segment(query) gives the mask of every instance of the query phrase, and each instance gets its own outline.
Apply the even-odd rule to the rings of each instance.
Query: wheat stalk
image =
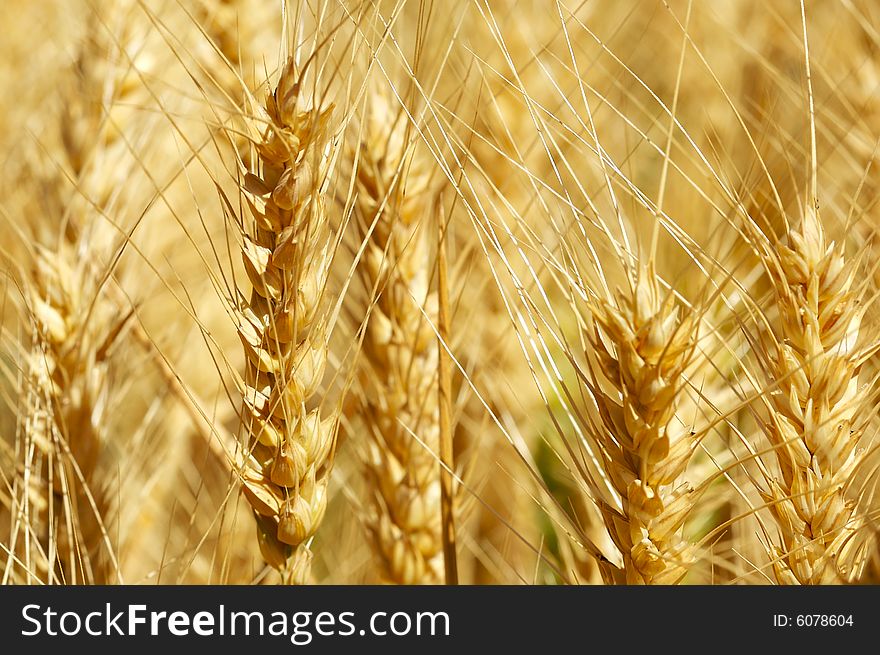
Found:
[[[408,145],[406,113],[394,109],[385,94],[376,91],[368,98],[368,114],[362,130],[356,179],[357,189],[356,210],[366,243],[361,274],[368,293],[377,294],[367,322],[363,351],[366,360],[361,377],[365,399],[363,411],[371,441],[366,450],[370,501],[368,524],[374,551],[381,566],[383,580],[399,584],[436,584],[443,578],[438,451],[439,444],[438,367],[438,344],[431,324],[436,324],[438,308],[436,291],[431,290],[431,250],[427,226],[430,206],[429,169]]]
[[[326,328],[319,319],[318,310],[332,254],[325,191],[333,151],[327,130],[332,108],[322,109],[308,99],[293,57],[283,68],[278,83],[265,105],[265,125],[258,143],[258,168],[246,177],[242,192],[253,221],[243,235],[242,251],[245,268],[253,287],[250,298],[237,309],[238,330],[247,358],[244,392],[245,411],[244,426],[249,439],[242,466],[243,490],[257,517],[259,543],[265,559],[280,572],[286,583],[303,583],[308,579],[312,554],[307,543],[317,529],[327,506],[327,491],[337,420],[336,413],[322,418],[318,409],[307,409],[307,404],[318,389],[326,363],[328,347]]]
[[[675,415],[695,346],[695,323],[669,292],[663,297],[651,265],[641,267],[629,298],[619,294],[615,304],[602,299],[594,304],[592,315],[596,323],[590,338],[604,381],[594,373],[590,386],[602,421],[593,431],[600,449],[605,471],[621,502],[618,506],[600,498],[599,505],[609,532],[623,559],[623,569],[606,562],[603,573],[608,581],[617,584],[666,584],[680,582],[693,558],[692,547],[681,537],[682,526],[693,501],[693,488],[680,480],[697,444],[688,422]]]

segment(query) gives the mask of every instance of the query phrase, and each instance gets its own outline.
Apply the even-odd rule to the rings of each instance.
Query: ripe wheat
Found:
[[[241,468],[244,491],[256,514],[260,548],[267,561],[280,572],[286,583],[303,583],[308,580],[312,555],[308,542],[317,529],[327,506],[327,492],[337,420],[335,413],[322,417],[319,409],[306,407],[319,387],[326,364],[328,347],[326,325],[322,324],[319,308],[332,254],[325,191],[333,151],[328,129],[332,108],[321,109],[309,98],[292,57],[283,69],[274,92],[267,98],[258,148],[258,168],[246,176],[242,191],[253,222],[242,236],[243,264],[253,287],[250,298],[237,309],[238,331],[248,360],[243,391],[245,407],[244,427],[249,437]]]
[[[663,297],[652,268],[648,266],[639,270],[632,297],[619,297],[615,306],[607,301],[599,301],[592,312],[596,325],[591,338],[604,381],[595,378],[590,385],[603,423],[594,430],[606,472],[620,499],[621,506],[617,507],[604,500],[599,503],[608,530],[623,559],[623,569],[606,562],[604,573],[607,580],[617,584],[669,584],[681,581],[693,559],[692,549],[682,536],[681,529],[693,502],[693,488],[680,479],[696,447],[696,442],[685,420],[677,420],[676,409],[685,383],[685,371],[691,362],[695,345],[695,325],[683,307],[678,306],[671,292]]]
[[[828,243],[818,212],[810,208],[799,228],[789,231],[787,242],[765,250],[763,260],[772,281],[778,320],[774,330],[764,332],[769,392],[763,395],[771,413],[765,429],[774,447],[782,478],[770,480],[765,496],[778,525],[782,540],[772,548],[776,578],[782,584],[824,584],[850,579],[860,564],[847,558],[859,523],[855,501],[846,497],[848,481],[864,454],[857,447],[863,429],[864,401],[871,396],[859,393],[858,376],[861,353],[857,346],[863,312],[861,307],[863,296],[856,281],[856,261],[847,257],[842,244]]]
[[[367,241],[361,270],[367,292],[377,296],[371,307],[364,342],[365,365],[361,376],[365,395],[364,418],[372,440],[366,449],[370,500],[369,530],[384,580],[400,584],[437,584],[444,576],[441,534],[439,445],[438,368],[438,345],[434,330],[438,313],[437,294],[431,288],[432,259],[428,228],[431,204],[430,171],[408,142],[407,117],[402,110],[395,111],[385,94],[372,93],[360,144],[357,172],[357,212],[363,236]]]

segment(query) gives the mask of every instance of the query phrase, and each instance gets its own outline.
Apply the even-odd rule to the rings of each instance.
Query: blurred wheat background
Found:
[[[880,6],[869,0],[582,0],[13,0],[0,5],[0,89],[2,310],[0,358],[0,577],[7,584],[852,584],[880,582],[878,439],[878,146],[880,142]]]

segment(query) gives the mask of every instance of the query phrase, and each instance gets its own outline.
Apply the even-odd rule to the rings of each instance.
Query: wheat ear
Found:
[[[432,262],[429,231],[429,170],[408,145],[406,113],[395,110],[384,94],[375,91],[369,99],[368,113],[361,135],[357,174],[357,215],[366,241],[361,273],[368,293],[376,295],[366,328],[363,351],[365,359],[361,377],[365,398],[364,415],[371,441],[367,448],[368,487],[371,499],[368,523],[372,544],[386,581],[399,584],[437,584],[443,577],[440,500],[440,470],[437,458],[439,444],[438,369],[438,345],[432,324],[436,324],[438,308],[436,292],[430,289]]]
[[[789,231],[787,241],[767,250],[763,260],[771,278],[778,317],[777,330],[765,332],[765,351],[770,392],[763,395],[771,413],[765,428],[775,450],[782,478],[770,480],[765,496],[779,527],[782,542],[771,547],[776,577],[780,583],[823,584],[850,579],[857,569],[857,562],[843,563],[859,524],[854,501],[846,497],[847,484],[864,454],[856,448],[863,429],[861,420],[868,397],[858,394],[858,375],[861,352],[856,349],[862,315],[862,294],[855,285],[856,262],[846,257],[843,244],[828,243],[817,211],[811,207],[799,228]]]
[[[332,235],[328,221],[325,194],[333,147],[327,131],[332,108],[321,109],[309,100],[292,57],[283,69],[274,92],[266,99],[265,122],[257,148],[256,169],[246,176],[242,191],[252,219],[243,236],[242,252],[245,268],[254,290],[238,309],[238,330],[247,358],[244,391],[245,412],[244,427],[249,438],[242,468],[243,488],[257,518],[259,541],[263,555],[287,583],[304,583],[308,578],[312,554],[307,542],[314,534],[326,510],[328,482],[337,423],[336,413],[322,418],[318,409],[306,407],[320,385],[328,354],[328,337],[318,312],[332,254]]]
[[[212,42],[213,46],[207,53],[208,57],[204,65],[218,91],[228,96],[230,100],[236,100],[242,96],[242,78],[248,85],[252,80],[251,70],[257,62],[256,45],[265,35],[261,33],[259,21],[265,17],[260,13],[262,9],[242,0],[196,0],[195,18],[199,22],[206,37]]]
[[[53,572],[66,582],[108,583],[112,579],[112,554],[104,548],[105,534],[103,522],[110,504],[95,475],[99,456],[107,440],[105,425],[109,386],[108,355],[127,320],[127,316],[121,318],[100,295],[100,288],[88,268],[69,265],[75,259],[64,244],[59,252],[38,248],[32,273],[29,306],[37,329],[27,363],[29,389],[24,434],[45,456],[41,477],[49,492],[48,497],[40,492],[37,508],[42,510],[39,522],[43,524],[40,550],[45,558],[45,573]],[[40,491],[31,478],[31,491]],[[38,470],[31,466],[31,477]]]
[[[29,478],[27,514],[36,527],[42,561],[38,569],[65,582],[110,583],[112,558],[103,523],[110,508],[96,465],[107,441],[106,426],[110,374],[108,356],[130,314],[105,295],[104,275],[90,258],[82,256],[86,248],[100,257],[107,255],[114,233],[108,229],[101,214],[110,210],[122,166],[113,171],[105,164],[126,153],[121,131],[138,127],[125,103],[134,104],[140,80],[125,56],[139,47],[128,29],[112,38],[93,11],[74,67],[64,80],[65,102],[61,125],[61,152],[66,171],[46,178],[35,171],[30,181],[43,181],[41,189],[51,220],[34,220],[34,256],[27,279],[27,307],[34,330],[25,365],[28,388],[23,424],[27,443],[35,445],[44,462],[34,467],[36,453],[26,447],[24,469]],[[125,4],[113,3],[114,10]]]
[[[651,265],[640,267],[631,296],[619,295],[616,302],[597,301],[592,312],[595,324],[591,340],[603,381],[595,372],[590,387],[597,404],[600,421],[593,431],[610,481],[619,498],[619,505],[601,499],[599,505],[611,537],[623,557],[623,569],[606,562],[604,573],[607,581],[617,584],[670,584],[681,580],[693,558],[693,551],[680,532],[694,499],[691,485],[680,480],[697,445],[686,421],[677,419],[676,411],[695,346],[695,323],[669,292],[663,297]]]

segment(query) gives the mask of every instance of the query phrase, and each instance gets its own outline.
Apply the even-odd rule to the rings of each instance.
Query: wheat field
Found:
[[[6,584],[604,584],[821,585],[880,583],[879,306],[880,6],[870,0],[588,0],[17,0],[1,3],[0,86],[2,313],[0,340],[0,577]]]

